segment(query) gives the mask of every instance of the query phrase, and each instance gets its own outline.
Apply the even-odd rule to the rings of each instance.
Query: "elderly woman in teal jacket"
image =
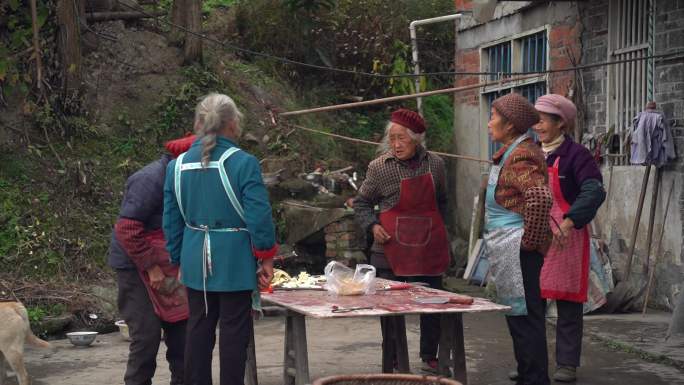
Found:
[[[195,130],[198,138],[188,151],[169,163],[165,182],[163,227],[172,264],[180,264],[181,281],[187,287],[190,312],[187,331],[185,385],[211,385],[211,359],[216,337],[215,332],[218,323],[220,329],[220,385],[243,385],[247,345],[252,332],[251,293],[257,288],[268,287],[273,276],[273,257],[277,250],[271,211],[267,191],[263,183],[258,159],[237,147],[235,142],[241,133],[239,123],[241,115],[232,99],[226,95],[210,94],[197,105],[195,116]]]

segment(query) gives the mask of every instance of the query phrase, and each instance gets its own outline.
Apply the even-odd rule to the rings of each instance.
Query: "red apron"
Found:
[[[187,292],[184,286],[179,284],[173,286],[172,292],[166,292],[162,289],[156,290],[151,287],[148,273],[145,271],[138,270],[145,286],[147,290],[155,312],[163,321],[170,322],[175,322],[187,319],[189,316],[189,310],[187,296]],[[156,248],[165,249],[165,240],[161,229],[147,234],[144,237]],[[178,277],[179,266],[173,265],[170,262],[159,266],[168,280],[174,280]]]
[[[587,301],[587,297],[590,254],[590,237],[587,225],[579,230],[573,228],[569,232],[565,248],[559,248],[553,243],[545,257],[540,279],[541,293],[543,298],[583,303]],[[560,158],[556,158],[553,166],[548,168],[549,180],[553,195],[553,205],[550,212],[550,227],[555,228],[564,220],[563,215],[569,211],[570,205],[565,199],[561,190],[558,165]]]
[[[428,173],[424,175],[401,180],[399,202],[391,209],[380,214],[380,222],[391,238],[384,246],[384,253],[394,274],[398,276],[434,276],[441,275],[447,269],[450,259],[446,228],[437,207],[434,184],[432,174]]]

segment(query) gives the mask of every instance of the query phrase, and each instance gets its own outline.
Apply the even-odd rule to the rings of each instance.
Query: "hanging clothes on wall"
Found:
[[[656,110],[656,106],[655,102],[649,102],[644,111],[638,113],[633,120],[633,126],[631,134],[631,163],[641,165],[654,165],[659,168],[676,157],[674,142],[671,130],[664,115],[660,112]]]

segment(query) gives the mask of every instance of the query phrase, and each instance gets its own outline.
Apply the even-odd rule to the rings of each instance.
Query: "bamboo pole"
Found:
[[[649,272],[649,277],[645,294],[644,303],[642,311],[642,314],[646,314],[649,297],[653,282],[657,264],[659,255],[661,254],[662,248],[662,243],[663,239],[671,200],[675,186],[675,179],[673,178],[670,189],[668,195],[662,224],[657,247],[656,252],[654,256],[654,260],[653,265]]]
[[[290,126],[306,131],[333,137],[353,142],[377,146],[381,143],[345,136],[341,135],[319,130],[313,129],[306,127],[294,124],[289,124]],[[464,160],[474,161],[482,163],[493,163],[489,160],[481,159],[475,157],[463,155],[459,155],[428,150],[428,152],[438,155],[446,157]]]
[[[642,211],[644,204],[645,196],[649,179],[651,166],[650,165],[646,165],[642,182],[641,190],[639,200],[637,206],[637,210],[634,221],[627,262],[625,273],[624,281],[628,282],[630,278],[633,259],[635,248],[636,240],[640,223]]]
[[[423,92],[412,94],[382,98],[359,102],[354,102],[314,108],[280,113],[279,116],[283,117],[301,115],[320,112],[324,112],[337,110],[354,108],[371,105],[382,104],[428,96],[460,92],[492,85],[498,85],[502,83],[516,82],[539,77],[535,74],[493,81],[483,82],[471,85]]]

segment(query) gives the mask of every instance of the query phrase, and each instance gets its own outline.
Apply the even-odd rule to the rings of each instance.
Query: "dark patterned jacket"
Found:
[[[378,217],[374,210],[374,206],[378,205],[381,211],[389,210],[397,204],[399,200],[401,180],[426,174],[431,171],[435,185],[436,199],[440,214],[444,220],[447,214],[447,198],[446,175],[444,162],[440,157],[425,150],[422,146],[417,146],[416,153],[417,165],[412,165],[410,161],[403,161],[398,159],[389,151],[372,161],[369,165],[365,179],[354,202],[355,217],[356,221],[365,231],[370,232],[372,225],[379,223]],[[382,253],[382,246],[375,244],[371,250],[375,253]]]
[[[495,194],[496,203],[507,209],[522,215],[524,220],[524,233],[522,241],[522,248],[526,250],[539,250],[551,240],[552,235],[549,223],[549,212],[553,202],[552,195],[548,185],[547,165],[540,147],[530,139],[526,139],[517,146],[506,160],[501,171]],[[505,145],[493,157],[493,163],[498,165],[509,146]]]
[[[116,227],[112,234],[109,252],[108,263],[113,269],[134,269],[138,266],[141,270],[145,270],[152,265],[162,263],[168,263],[169,256],[165,249],[159,249],[154,247],[142,237],[144,233],[161,229],[163,208],[163,188],[166,168],[171,159],[170,155],[164,155],[159,159],[152,162],[130,176],[127,181]]]

